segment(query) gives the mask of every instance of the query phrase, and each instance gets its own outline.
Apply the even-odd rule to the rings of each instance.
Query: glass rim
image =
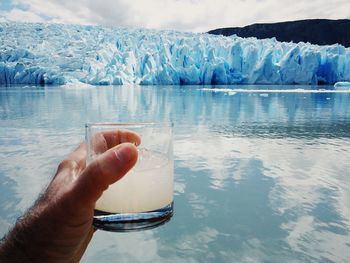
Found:
[[[173,122],[169,121],[163,121],[159,122],[99,122],[93,123],[95,122],[87,123],[85,125],[86,128],[101,127],[135,127],[158,126],[162,126],[173,127]]]

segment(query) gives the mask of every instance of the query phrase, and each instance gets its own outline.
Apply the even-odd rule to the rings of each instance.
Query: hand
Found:
[[[60,164],[55,176],[44,193],[35,204],[16,224],[13,230],[5,237],[0,245],[0,262],[79,262],[94,232],[92,224],[95,203],[110,184],[114,183],[123,177],[136,163],[138,154],[135,145],[140,145],[140,137],[133,132],[119,130],[106,132],[96,135],[94,142],[104,152],[86,167],[86,160],[87,156],[86,148],[83,143]]]

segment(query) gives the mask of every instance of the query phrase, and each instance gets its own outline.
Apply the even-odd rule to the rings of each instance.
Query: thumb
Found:
[[[79,177],[76,182],[77,183],[76,188],[80,196],[80,200],[86,204],[94,204],[111,183],[112,184],[119,180],[134,166],[137,160],[138,154],[136,146],[130,143],[122,143],[108,150],[99,156],[86,167],[84,171]]]

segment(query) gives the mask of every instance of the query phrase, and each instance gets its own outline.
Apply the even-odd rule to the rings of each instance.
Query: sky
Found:
[[[350,0],[344,0],[227,0],[98,0],[0,0],[0,21],[44,22],[55,23],[118,26],[138,28],[171,29],[183,31],[204,32],[215,28],[241,26],[257,23],[268,23],[306,19],[322,18],[335,19],[350,19]]]

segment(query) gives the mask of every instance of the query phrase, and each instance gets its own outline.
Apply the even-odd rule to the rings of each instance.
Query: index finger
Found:
[[[118,130],[113,130],[105,131],[101,132],[101,134],[104,138],[107,144],[108,148],[109,149],[119,144],[126,142],[132,143],[136,145],[137,146],[141,143],[141,139],[139,135],[133,131],[120,129]]]

